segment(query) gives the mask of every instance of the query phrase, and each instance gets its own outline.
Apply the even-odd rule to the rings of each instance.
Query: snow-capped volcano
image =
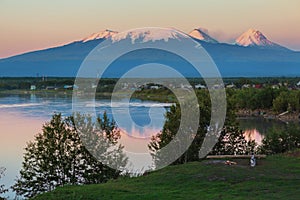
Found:
[[[237,45],[248,47],[246,46],[257,46],[267,48],[285,48],[267,39],[260,31],[253,29],[249,29],[249,30],[245,32],[235,40]]]
[[[196,28],[198,29],[195,29],[189,33],[190,36],[199,40],[201,40],[207,42],[214,43],[218,43],[218,41],[213,38],[210,35],[209,37],[208,30],[206,29],[200,28]]]
[[[106,30],[98,32],[99,33],[94,33],[87,37],[82,39],[82,40],[80,41],[85,42],[98,39],[106,39],[110,38],[118,33],[118,32],[106,29]]]
[[[179,48],[193,37],[195,42],[201,46],[206,50],[217,65],[222,76],[229,77],[244,77],[291,76],[300,76],[300,52],[293,51],[279,45],[268,40],[261,32],[251,29],[245,33],[236,40],[237,44],[211,43],[217,41],[209,37],[208,31],[201,29],[195,29],[188,35],[173,28],[142,28],[119,33],[115,31],[106,30],[90,35],[89,37],[59,46],[26,53],[14,56],[8,58],[0,59],[0,64],[1,76],[16,77],[34,77],[37,73],[49,76],[60,77],[76,77],[78,71],[86,56],[103,41],[108,43],[115,42],[120,45],[132,43],[155,42],[174,46],[179,43]],[[141,51],[131,52],[119,62],[114,62],[115,66],[114,70],[108,72],[107,77],[121,77],[122,73],[139,62],[133,61],[136,58],[142,61],[149,61],[153,58],[155,62],[177,67],[179,69],[184,68],[184,77],[195,77],[195,71],[188,68],[186,61],[179,62],[175,55],[162,51],[162,53],[155,53],[153,49],[149,48]]]
[[[140,29],[137,29],[133,31],[128,31],[113,35],[111,38],[113,42],[117,42],[124,39],[130,39],[133,44],[137,41],[142,42],[146,42],[153,41],[151,42],[158,41],[162,40],[168,43],[169,39],[176,39],[187,38],[188,36],[184,34],[179,34],[177,30],[169,28],[163,28],[159,29],[155,28],[144,28]]]

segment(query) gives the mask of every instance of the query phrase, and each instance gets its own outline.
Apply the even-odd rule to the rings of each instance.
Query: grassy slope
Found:
[[[300,158],[288,156],[276,155],[263,160],[259,160],[257,167],[251,168],[246,165],[246,161],[237,160],[238,163],[244,162],[244,165],[228,166],[221,164],[207,164],[207,161],[189,163],[184,165],[170,166],[160,170],[141,177],[133,178],[123,178],[109,182],[105,184],[80,186],[70,186],[59,188],[51,192],[43,194],[34,199],[41,200],[58,199],[69,200],[74,199],[78,200],[82,199],[86,200],[93,199],[144,199],[240,199],[281,199],[291,200],[300,198]]]

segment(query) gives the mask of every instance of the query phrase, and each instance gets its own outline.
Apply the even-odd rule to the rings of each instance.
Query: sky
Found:
[[[270,40],[294,50],[300,50],[300,0],[226,0],[146,0],[87,0],[83,1],[71,0],[54,0],[50,1],[42,0],[0,0],[0,58],[8,57],[14,55],[30,51],[57,46],[81,39],[95,32],[107,29],[119,31],[124,31],[130,29],[144,27],[174,27],[184,32],[188,33],[195,28],[201,27],[209,30],[210,35],[222,42],[232,42],[241,34],[250,28],[254,28],[259,30]]]

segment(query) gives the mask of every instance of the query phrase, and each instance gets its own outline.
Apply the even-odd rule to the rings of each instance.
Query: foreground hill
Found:
[[[300,193],[299,187],[300,183],[300,153],[271,156],[264,160],[258,160],[258,165],[254,168],[248,167],[248,160],[236,160],[238,164],[233,166],[228,166],[221,163],[214,164],[210,161],[194,162],[183,165],[171,166],[144,176],[135,178],[121,178],[104,184],[80,186],[67,186],[39,196],[33,199],[39,200],[60,199],[64,200],[81,199],[90,200],[95,199],[108,200],[115,199],[232,199],[265,199],[289,199],[287,200],[299,199]]]

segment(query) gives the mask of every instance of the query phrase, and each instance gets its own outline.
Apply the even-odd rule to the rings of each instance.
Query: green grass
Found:
[[[37,196],[34,200],[55,199],[70,200],[74,199],[78,200],[107,199],[111,200],[116,199],[141,199],[145,200],[150,199],[237,199],[251,199],[255,200],[264,199],[280,199],[291,200],[300,198],[300,157],[281,155],[275,155],[262,160],[258,160],[258,165],[254,168],[250,168],[247,164],[249,160],[236,160],[239,165],[232,166],[228,166],[221,164],[208,164],[207,161],[189,163],[184,165],[170,166],[163,169],[144,176],[133,178],[126,177],[117,179],[104,184],[79,186],[67,186],[58,188],[54,191]]]

